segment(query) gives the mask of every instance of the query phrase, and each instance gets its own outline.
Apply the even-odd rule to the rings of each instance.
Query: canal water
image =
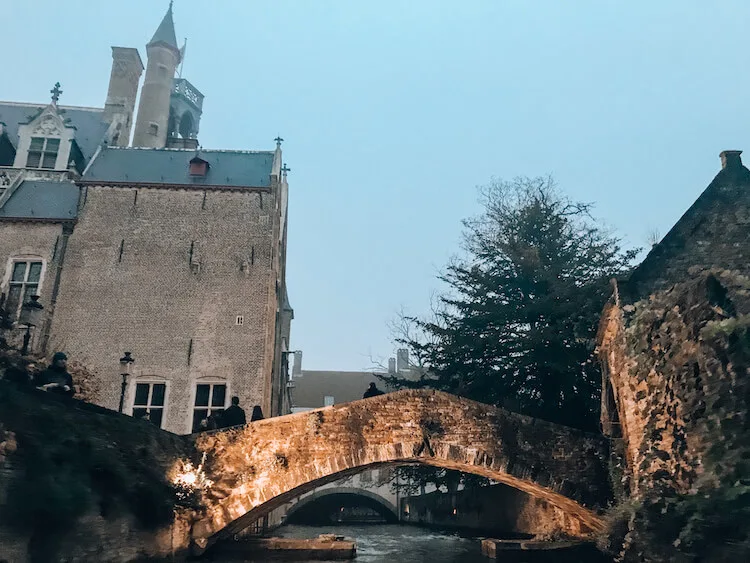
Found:
[[[329,534],[333,533],[355,539],[357,546],[357,556],[353,563],[487,563],[491,561],[481,555],[480,539],[449,532],[432,530],[413,526],[383,524],[379,525],[308,526],[296,525],[287,525],[275,530],[273,535],[278,537],[293,538],[315,538],[321,534]],[[528,559],[515,554],[499,560],[508,563],[535,562],[541,559]],[[593,552],[590,558],[576,555],[575,563],[598,563],[604,560]],[[247,559],[245,563],[266,563],[267,559]],[[561,563],[566,560],[558,556],[549,560]],[[302,563],[313,563],[311,560]]]

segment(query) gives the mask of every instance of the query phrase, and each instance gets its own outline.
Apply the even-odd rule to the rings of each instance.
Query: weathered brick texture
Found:
[[[200,436],[197,440],[198,450],[207,453],[207,475],[215,483],[209,491],[207,516],[193,525],[193,539],[201,549],[222,536],[236,532],[291,498],[323,484],[380,464],[421,463],[477,474],[512,486],[546,501],[578,519],[582,535],[597,530],[602,525],[594,510],[607,500],[607,443],[603,438],[435,391],[418,390],[398,392],[360,401],[254,423],[243,428]]]
[[[276,200],[271,190],[199,190],[87,186],[77,226],[69,242],[50,345],[55,349],[62,349],[102,376],[101,404],[116,410],[120,395],[119,356],[129,350],[137,361],[125,406],[131,405],[135,383],[146,378],[168,383],[164,428],[177,433],[190,432],[196,382],[227,381],[227,396],[238,395],[247,409],[258,403],[269,414],[278,298],[276,284],[279,260],[275,227]]]

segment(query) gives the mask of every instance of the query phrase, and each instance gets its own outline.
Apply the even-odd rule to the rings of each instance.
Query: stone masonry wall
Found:
[[[193,528],[193,538],[201,549],[222,535],[235,533],[282,504],[307,491],[365,468],[392,463],[417,462],[478,474],[512,486],[549,502],[575,518],[578,523],[577,535],[586,535],[602,526],[594,510],[607,502],[609,492],[606,473],[607,443],[601,437],[505,411],[440,392],[420,390],[398,392],[360,401],[253,423],[244,428],[198,436],[197,449],[206,453],[206,476],[214,482],[207,494],[207,513]]]
[[[529,536],[550,536],[562,533],[575,535],[580,533],[581,523],[573,516],[543,500],[503,484],[460,491],[453,493],[446,493],[437,491],[423,495],[408,497],[401,500],[401,511],[403,522],[433,525],[442,527],[481,531],[496,534],[515,534]]]
[[[610,307],[604,319],[600,352],[613,389],[626,460],[623,482],[630,498],[623,501],[619,523],[615,522],[612,542],[623,559],[643,561],[701,561],[746,560],[750,547],[748,536],[750,485],[746,480],[750,470],[750,418],[748,412],[750,389],[750,279],[726,270],[689,270],[692,279],[630,305],[619,302]]]
[[[273,224],[274,196],[267,190],[195,190],[87,186],[78,223],[68,246],[57,311],[53,322],[51,346],[103,375],[101,390],[101,405],[117,409],[120,393],[119,357],[127,350],[135,357],[134,379],[125,402],[129,408],[137,381],[167,381],[167,394],[163,428],[178,433],[190,432],[196,383],[205,382],[227,382],[227,399],[236,393],[247,410],[257,403],[269,413],[276,303]]]

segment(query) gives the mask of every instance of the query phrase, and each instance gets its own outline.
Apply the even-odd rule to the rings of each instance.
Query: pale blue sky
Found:
[[[564,191],[574,198],[597,203],[595,213],[631,245],[644,246],[650,229],[663,235],[719,171],[719,151],[748,148],[750,137],[750,4],[747,0],[515,1],[489,0],[276,0],[175,0],[177,38],[189,37],[184,73],[206,96],[199,140],[208,148],[271,149],[277,133],[285,138],[285,158],[291,168],[288,282],[296,317],[292,330],[293,348],[303,348],[305,369],[361,369],[370,366],[369,354],[385,357],[393,351],[386,323],[402,305],[415,314],[425,310],[438,285],[434,276],[458,246],[461,219],[477,211],[475,187],[495,177],[553,174]],[[0,0],[5,58],[0,80],[0,100],[44,102],[54,81],[63,83],[63,104],[103,106],[111,64],[110,45],[138,47],[145,60],[145,46],[166,11],[168,1]]]

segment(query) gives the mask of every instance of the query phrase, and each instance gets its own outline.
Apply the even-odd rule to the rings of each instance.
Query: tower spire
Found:
[[[179,52],[179,48],[177,44],[173,18],[173,5],[171,0],[169,7],[159,26],[147,46],[150,46],[159,43],[163,44],[178,52]]]
[[[170,101],[176,69],[180,62],[181,54],[177,43],[172,14],[172,1],[168,9],[147,47],[147,65],[144,83],[141,89],[139,106],[133,139],[133,146],[142,147],[162,148],[166,146],[169,126]]]

